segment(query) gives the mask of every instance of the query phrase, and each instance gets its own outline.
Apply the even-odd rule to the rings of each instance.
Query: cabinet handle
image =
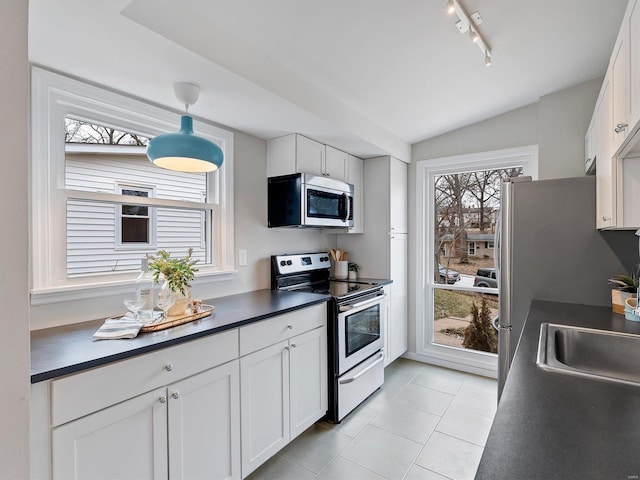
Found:
[[[610,220],[611,218],[612,217],[604,216],[603,215],[602,220],[606,222]]]
[[[290,347],[289,346],[285,346],[284,349],[284,350],[289,351],[290,349]]]
[[[166,403],[167,399],[167,397],[165,396],[163,396],[159,398],[159,402],[162,403]]]
[[[173,367],[171,363],[169,363],[165,365],[165,370],[168,371],[172,371]]]
[[[173,392],[171,396],[172,396],[173,399],[178,399],[180,395],[179,392],[175,391],[177,392]]]
[[[296,348],[298,346],[295,344],[291,344],[292,349],[293,348]]]
[[[288,325],[287,326],[288,329],[293,329],[293,325],[290,324]]]
[[[614,129],[615,133],[620,133],[625,130],[628,126],[628,124],[624,123],[618,123]]]

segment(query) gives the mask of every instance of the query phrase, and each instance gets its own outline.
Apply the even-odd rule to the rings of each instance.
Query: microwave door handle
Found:
[[[350,214],[350,207],[349,196],[345,193],[342,194],[345,214],[343,220],[345,222],[347,222],[349,218]]]

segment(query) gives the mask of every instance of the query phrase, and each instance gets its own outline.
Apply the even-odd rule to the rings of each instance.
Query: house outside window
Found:
[[[174,172],[153,166],[146,157],[147,140],[159,134],[177,131],[181,115],[38,68],[32,67],[32,229],[33,287],[31,291],[31,305],[37,305],[128,293],[139,271],[141,259],[160,248],[167,249],[172,255],[183,256],[190,247],[200,261],[197,282],[215,281],[233,276],[233,133],[197,120],[196,133],[217,143],[223,149],[224,163],[217,171],[205,174]]]

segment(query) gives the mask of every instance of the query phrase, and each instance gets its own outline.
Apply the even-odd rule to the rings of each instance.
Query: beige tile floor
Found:
[[[496,380],[485,378],[399,358],[385,369],[385,384],[337,426],[323,421],[315,424],[251,475],[249,480],[366,480],[370,479],[425,480],[458,480],[473,479],[488,435],[496,408]]]

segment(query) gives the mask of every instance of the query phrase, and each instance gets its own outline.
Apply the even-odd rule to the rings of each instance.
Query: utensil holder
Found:
[[[336,261],[334,267],[334,277],[337,279],[347,279],[348,275],[348,261]]]

